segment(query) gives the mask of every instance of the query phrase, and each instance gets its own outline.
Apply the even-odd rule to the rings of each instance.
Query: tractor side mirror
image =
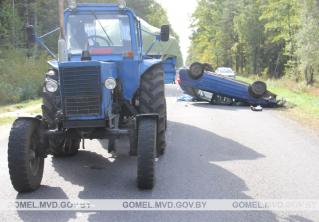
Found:
[[[32,25],[28,25],[26,28],[26,31],[28,44],[34,44],[36,41],[35,33],[34,28]]]
[[[168,25],[163,25],[161,26],[160,39],[161,41],[166,42],[169,40],[170,34],[170,26]]]

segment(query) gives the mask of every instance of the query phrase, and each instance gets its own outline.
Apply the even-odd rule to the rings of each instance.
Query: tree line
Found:
[[[238,73],[262,75],[269,78],[279,78],[287,76],[297,81],[301,81],[305,80],[308,84],[313,84],[315,80],[319,75],[319,1],[315,0],[199,0],[198,5],[192,16],[192,22],[191,27],[193,31],[191,39],[191,45],[187,62],[188,64],[194,61],[208,62],[215,66],[228,66],[234,68]]]
[[[25,27],[28,25],[34,25],[38,34],[42,34],[52,30],[58,26],[58,6],[57,1],[37,0],[0,0],[0,44],[1,48],[27,48],[28,46],[25,34]],[[159,3],[153,0],[128,0],[127,3],[128,7],[133,8],[136,14],[155,27],[159,27],[163,24],[169,24],[168,18],[166,12]],[[118,0],[78,0],[79,3],[116,3]],[[53,36],[48,39],[46,43],[54,48],[57,48],[56,36]],[[178,36],[174,33],[173,33],[176,37]]]

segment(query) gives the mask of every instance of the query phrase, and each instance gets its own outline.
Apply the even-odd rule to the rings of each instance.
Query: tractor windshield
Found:
[[[81,54],[83,50],[90,50],[91,54],[120,54],[125,53],[131,50],[131,39],[129,17],[126,15],[118,15],[116,14],[104,15],[92,13],[93,14],[77,15],[70,15],[68,19],[66,33],[68,49],[69,54]]]

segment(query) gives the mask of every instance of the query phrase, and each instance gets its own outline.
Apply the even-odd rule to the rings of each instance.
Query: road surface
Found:
[[[316,134],[281,116],[278,112],[266,109],[262,112],[252,112],[248,107],[233,107],[213,106],[202,103],[177,102],[176,97],[180,92],[173,86],[169,86],[166,91],[167,96],[168,110],[167,153],[157,161],[156,185],[152,191],[140,191],[135,187],[136,165],[136,158],[129,157],[127,153],[128,145],[124,142],[118,145],[121,153],[114,159],[110,157],[103,147],[107,146],[105,141],[89,141],[86,145],[86,150],[81,150],[76,157],[57,159],[50,157],[46,159],[44,175],[41,188],[33,193],[25,194],[18,194],[12,187],[10,183],[7,166],[7,147],[9,130],[8,126],[1,126],[0,142],[2,153],[0,157],[0,177],[1,191],[0,198],[9,200],[29,198],[69,198],[73,199],[80,198],[88,199],[103,198],[109,199],[144,198],[161,198],[172,199],[176,198],[213,199],[319,199],[319,139]],[[140,222],[159,221],[171,222],[188,221],[221,221],[266,222],[270,221],[301,222],[319,221],[319,212],[150,212],[21,212],[0,212],[0,221],[25,221],[34,222],[55,221],[59,222],[70,221],[136,221]]]

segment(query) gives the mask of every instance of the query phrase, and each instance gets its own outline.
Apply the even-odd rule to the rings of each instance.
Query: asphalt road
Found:
[[[262,112],[252,112],[248,107],[226,107],[175,101],[177,96],[180,92],[171,86],[167,88],[168,117],[167,146],[167,153],[157,161],[156,185],[152,191],[140,191],[135,187],[136,165],[136,159],[127,155],[128,145],[124,142],[118,144],[120,152],[117,158],[111,158],[105,150],[106,145],[105,141],[91,141],[86,143],[86,150],[81,150],[76,157],[57,159],[50,157],[46,159],[44,175],[41,188],[34,192],[27,194],[19,194],[12,188],[9,178],[7,166],[7,148],[9,127],[0,127],[0,145],[2,152],[0,156],[0,180],[1,188],[0,199],[47,198],[57,199],[62,198],[82,198],[87,199],[104,198],[108,199],[145,198],[180,198],[235,199],[239,198],[250,199],[319,199],[319,135],[302,127],[298,124],[281,116],[278,112],[266,109]],[[32,222],[41,221],[136,221],[140,222],[159,221],[197,221],[223,221],[264,222],[271,221],[302,222],[319,221],[319,212],[180,212],[40,212],[21,212],[0,212],[0,221],[28,221]]]

